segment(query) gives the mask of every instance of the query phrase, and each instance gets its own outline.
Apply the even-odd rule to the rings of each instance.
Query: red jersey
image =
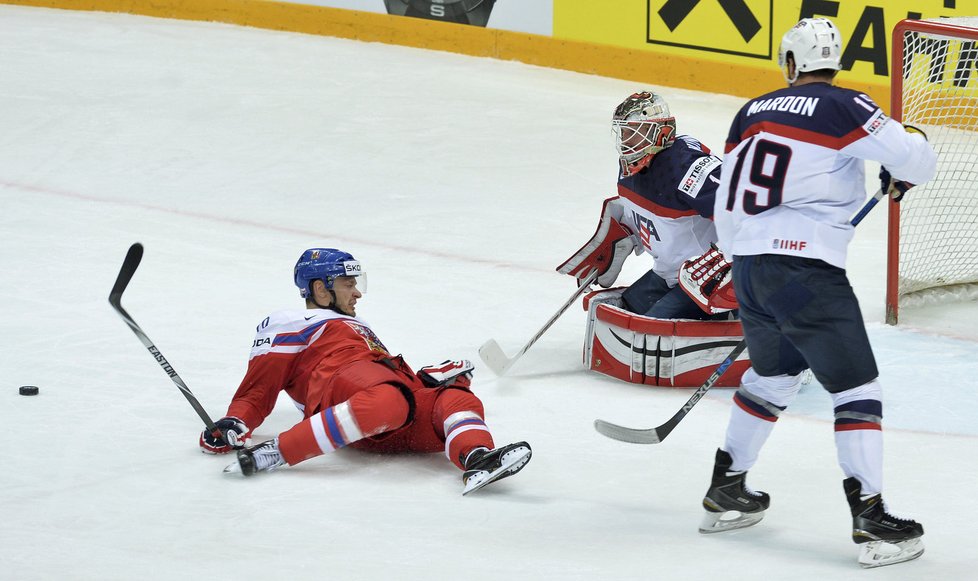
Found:
[[[338,369],[351,362],[390,357],[390,353],[365,321],[325,309],[310,309],[275,312],[260,323],[253,343],[247,372],[235,394],[226,415],[237,417],[252,429],[257,428],[271,412],[281,391],[285,391],[308,418],[322,409],[325,384]]]

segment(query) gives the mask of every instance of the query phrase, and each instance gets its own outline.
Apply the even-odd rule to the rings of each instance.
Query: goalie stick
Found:
[[[656,444],[662,442],[673,430],[742,353],[747,347],[746,339],[742,339],[728,356],[724,359],[710,376],[693,394],[680,410],[673,415],[669,420],[657,427],[645,429],[624,427],[601,419],[594,420],[594,429],[606,437],[624,442],[640,444]],[[858,225],[886,193],[880,188],[863,206],[853,217],[849,222],[854,226]]]
[[[544,325],[528,342],[523,348],[512,357],[507,357],[496,340],[490,339],[480,347],[479,354],[484,363],[498,376],[503,376],[517,360],[521,358],[530,348],[581,295],[588,291],[598,275],[598,271],[594,269],[573,294]]]
[[[227,444],[223,433],[219,430],[186,384],[135,321],[121,305],[122,295],[127,287],[140,263],[143,255],[143,245],[137,242],[130,247],[109,296],[109,302],[147,349],[163,370],[180,390],[205,424],[206,428],[214,438]]]

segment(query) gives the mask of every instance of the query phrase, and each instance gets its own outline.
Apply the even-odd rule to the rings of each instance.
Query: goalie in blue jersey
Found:
[[[559,273],[575,276],[580,284],[596,270],[598,285],[610,288],[617,280],[625,260],[631,252],[652,256],[651,269],[621,292],[621,307],[639,315],[661,319],[698,319],[727,318],[726,312],[737,306],[728,274],[730,266],[713,246],[718,239],[713,222],[714,200],[719,182],[721,160],[696,138],[677,134],[676,120],[662,96],[647,91],[633,94],[616,107],[612,121],[621,167],[616,196],[605,200],[597,230],[591,240],[556,269]],[[697,282],[684,289],[679,283],[681,270]],[[713,280],[709,285],[709,296],[697,289],[698,285]]]

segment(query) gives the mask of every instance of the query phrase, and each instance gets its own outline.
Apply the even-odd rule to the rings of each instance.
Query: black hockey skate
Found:
[[[862,545],[859,562],[862,567],[869,568],[893,564],[914,559],[923,554],[924,548],[921,538],[924,532],[922,525],[911,519],[899,518],[888,513],[880,493],[866,498],[861,498],[861,484],[857,478],[851,477],[842,481],[853,519],[853,527],[852,538],[855,543]]]
[[[517,473],[529,462],[532,454],[531,448],[527,442],[518,442],[490,450],[483,448],[479,448],[470,452],[465,462],[465,470],[462,477],[464,485],[463,496],[480,489],[486,485]]]
[[[752,526],[761,520],[770,504],[770,498],[767,493],[751,491],[745,484],[746,472],[729,472],[733,460],[728,452],[718,449],[716,455],[714,470],[711,485],[704,498],[702,503],[707,512],[699,528],[699,532],[706,534],[722,532]]]
[[[230,465],[224,469],[224,473],[240,473],[246,477],[252,476],[258,472],[271,471],[286,464],[278,446],[278,439],[276,438],[251,447],[241,449],[237,451],[237,462]]]

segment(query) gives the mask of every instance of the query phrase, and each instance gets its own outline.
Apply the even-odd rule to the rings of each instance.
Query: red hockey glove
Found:
[[[443,387],[455,387],[468,388],[471,384],[474,367],[469,360],[447,360],[439,364],[423,367],[416,373],[426,387],[438,388]]]
[[[738,305],[733,287],[732,274],[732,264],[725,259],[719,249],[714,245],[701,256],[692,258],[684,262],[679,271],[679,283],[685,293],[706,313],[714,314],[736,309]]]
[[[618,196],[605,200],[597,230],[590,240],[579,250],[556,269],[558,273],[574,276],[580,286],[590,273],[597,270],[598,274],[597,281],[604,288],[612,287],[620,272],[624,261],[636,246],[631,231],[618,220],[622,212]]]
[[[215,454],[222,454],[230,452],[234,449],[242,447],[246,445],[246,441],[250,438],[250,430],[241,419],[229,416],[221,419],[215,422],[215,426],[219,429],[224,436],[226,442],[222,442],[216,438],[206,429],[200,435],[199,445],[204,453]]]

